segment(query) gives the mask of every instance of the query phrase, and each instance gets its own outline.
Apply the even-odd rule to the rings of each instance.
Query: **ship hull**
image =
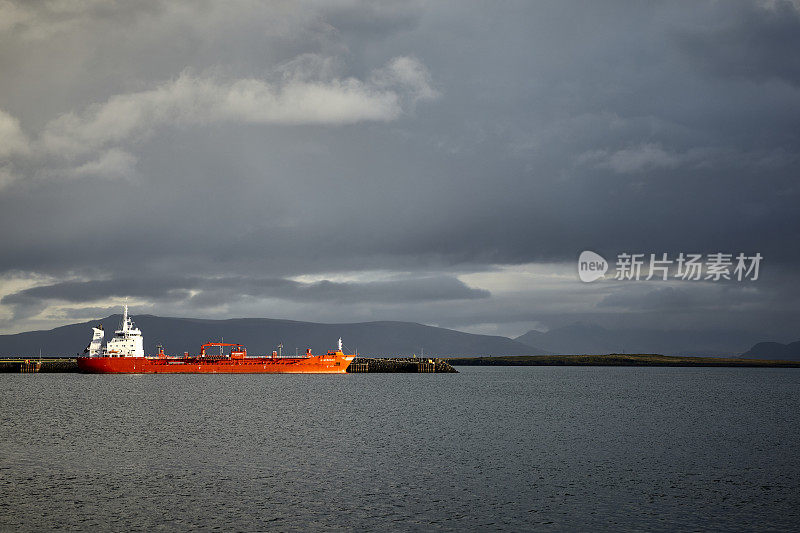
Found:
[[[220,374],[247,373],[251,374],[262,373],[316,373],[320,374],[345,373],[354,356],[337,355],[328,355],[299,358],[284,358],[252,357],[241,359],[208,359],[196,357],[182,358],[108,357],[81,357],[77,359],[79,370],[85,373],[108,374],[138,374],[179,373],[190,374],[201,373]]]

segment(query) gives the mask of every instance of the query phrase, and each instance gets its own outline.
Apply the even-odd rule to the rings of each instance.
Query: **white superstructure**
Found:
[[[144,357],[143,342],[142,331],[135,326],[131,318],[128,314],[128,307],[125,303],[123,314],[122,321],[119,329],[115,331],[114,337],[109,340],[104,348],[101,348],[104,332],[102,325],[93,328],[93,338],[86,351],[90,357]]]

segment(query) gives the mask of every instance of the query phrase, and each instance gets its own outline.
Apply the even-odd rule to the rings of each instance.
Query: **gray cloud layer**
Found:
[[[466,6],[461,3],[283,2],[142,2],[120,6],[86,0],[70,4],[17,2],[0,3],[0,257],[5,331],[58,320],[54,305],[106,306],[114,298],[133,296],[147,311],[165,309],[208,316],[253,315],[346,320],[332,302],[345,303],[353,319],[409,319],[489,332],[520,333],[532,325],[550,326],[578,319],[627,316],[647,327],[733,323],[789,335],[797,295],[785,288],[797,261],[800,94],[797,49],[800,17],[794,3],[745,1],[654,4],[545,2]],[[458,277],[467,272],[497,272],[499,287],[503,265],[571,263],[584,248],[612,257],[618,252],[761,252],[765,258],[764,278],[756,285],[645,287],[606,283],[590,296],[578,282],[555,286],[546,276],[510,291],[464,284]],[[307,284],[290,279],[305,274],[323,278]],[[684,323],[669,313],[682,307]],[[558,303],[574,301],[568,313]]]

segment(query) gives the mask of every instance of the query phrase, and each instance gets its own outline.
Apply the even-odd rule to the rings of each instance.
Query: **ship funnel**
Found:
[[[342,341],[341,336],[338,341],[338,351],[341,352],[342,352]]]
[[[104,335],[104,331],[102,325],[98,325],[97,327],[92,328],[93,332],[93,336],[92,340],[86,350],[89,356],[96,356],[100,355],[102,342]]]

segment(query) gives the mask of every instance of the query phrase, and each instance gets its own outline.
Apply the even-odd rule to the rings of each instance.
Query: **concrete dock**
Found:
[[[8,359],[0,359],[0,373],[55,373],[78,372],[77,362],[75,358],[10,358]]]
[[[456,369],[446,361],[441,359],[417,358],[366,358],[358,357],[352,361],[347,370],[348,373],[458,373]]]

